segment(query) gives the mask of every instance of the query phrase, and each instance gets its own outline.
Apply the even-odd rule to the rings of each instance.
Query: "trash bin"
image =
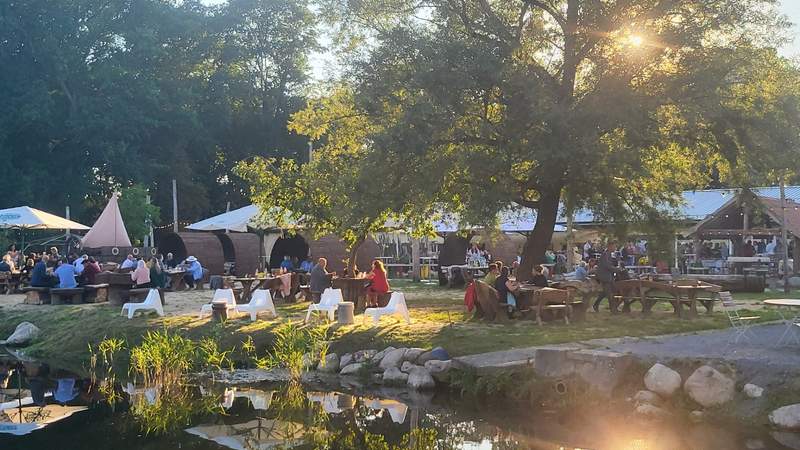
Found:
[[[212,320],[216,322],[223,322],[227,320],[227,302],[212,302],[211,306],[212,312]]]
[[[338,324],[341,325],[354,324],[354,302],[340,302],[338,308]]]

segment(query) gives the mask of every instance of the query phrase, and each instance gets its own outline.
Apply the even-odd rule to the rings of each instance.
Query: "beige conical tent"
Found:
[[[126,230],[119,208],[116,192],[111,198],[103,211],[95,223],[82,240],[82,246],[86,248],[117,247],[131,247],[132,245]]]

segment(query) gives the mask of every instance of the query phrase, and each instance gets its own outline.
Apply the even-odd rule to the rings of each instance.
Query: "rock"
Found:
[[[364,365],[364,363],[353,363],[346,366],[341,369],[340,375],[354,375],[358,373]]]
[[[416,390],[423,390],[435,388],[435,380],[427,370],[424,367],[416,366],[409,372],[407,385]]]
[[[416,364],[423,365],[428,361],[433,360],[449,360],[450,358],[449,354],[441,347],[437,347],[430,351],[423,352],[418,356],[416,360]]]
[[[351,353],[346,353],[340,357],[340,367],[344,367],[349,365],[354,361],[353,356]]]
[[[800,450],[800,434],[791,432],[786,432],[774,431],[770,433],[772,438],[783,446],[787,448],[796,450]]]
[[[789,283],[790,287],[795,288],[800,288],[800,277],[794,276],[789,278]]]
[[[449,381],[449,372],[452,367],[452,360],[443,361],[437,360],[432,360],[425,363],[424,367],[431,375],[435,380],[440,382],[445,383]]]
[[[403,372],[408,373],[415,367],[421,367],[416,365],[415,365],[407,361],[406,361],[402,363],[400,370]]]
[[[769,415],[769,420],[772,425],[778,428],[786,430],[800,430],[800,403],[781,407],[773,411]]]
[[[575,371],[581,379],[589,385],[593,391],[606,397],[611,398],[614,390],[624,379],[625,375],[629,372],[629,367],[634,363],[631,355],[610,351],[591,349],[583,349],[568,353],[568,359],[572,362]],[[540,361],[536,359],[536,366]]]
[[[372,359],[378,352],[375,350],[363,350],[354,353],[353,356],[355,362],[359,363],[363,363],[368,361]]]
[[[723,404],[733,399],[735,392],[735,381],[731,378],[721,373],[712,367],[704,365],[700,367],[688,378],[684,384],[684,391],[696,402],[704,407],[710,407]]]
[[[408,381],[409,375],[400,371],[400,369],[396,367],[389,367],[383,374],[383,380],[384,384],[389,385],[394,385],[398,386],[402,385],[406,385]]]
[[[372,382],[376,384],[383,384],[383,381],[382,374],[378,373],[374,373],[373,375],[372,373]]]
[[[420,348],[409,348],[404,356],[404,360],[409,362],[416,363],[421,354],[425,352],[425,350]],[[419,365],[424,365],[424,363],[423,363]]]
[[[695,410],[690,413],[689,416],[690,421],[694,423],[701,423],[704,419],[704,412],[700,410]]]
[[[745,443],[745,448],[748,450],[761,450],[765,448],[766,448],[764,441],[760,439],[747,439]]]
[[[742,390],[749,398],[758,398],[762,396],[764,389],[761,387],[754,384],[749,383],[745,384]]]
[[[653,419],[660,418],[666,418],[672,415],[670,412],[662,408],[652,405],[646,404],[642,404],[636,407],[635,413],[640,416]]]
[[[317,370],[324,372],[330,373],[334,373],[338,372],[339,368],[340,360],[336,353],[327,353],[324,360],[320,361]]]
[[[381,361],[379,365],[381,369],[385,370],[391,367],[399,367],[402,362],[407,350],[408,349],[403,348],[399,348],[391,351],[386,354]]]
[[[659,395],[653,392],[646,390],[641,390],[636,393],[633,399],[637,405],[646,404],[657,406],[662,405],[663,401]]]
[[[396,347],[390,346],[385,349],[379,352],[372,358],[372,362],[376,364],[379,364],[385,355],[390,352],[396,349],[394,348]]]
[[[679,373],[660,363],[657,363],[649,369],[644,378],[644,382],[647,389],[663,397],[670,397],[681,387],[681,377]]]
[[[15,331],[4,341],[0,341],[0,345],[17,346],[22,346],[28,344],[40,334],[41,330],[33,324],[29,322],[21,322],[15,329]]]

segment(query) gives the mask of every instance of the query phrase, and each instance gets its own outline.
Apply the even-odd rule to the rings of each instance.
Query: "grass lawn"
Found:
[[[362,321],[362,316],[356,316],[356,324],[342,327],[330,326],[332,350],[339,353],[367,348],[379,349],[388,345],[423,347],[443,346],[454,356],[521,347],[625,336],[642,336],[699,331],[729,326],[726,315],[720,311],[691,320],[676,319],[668,305],[659,304],[650,317],[642,317],[635,309],[632,315],[611,315],[605,310],[598,314],[588,312],[586,322],[566,325],[561,322],[538,326],[532,321],[514,321],[507,325],[491,324],[473,320],[463,307],[463,291],[445,289],[433,284],[417,284],[398,280],[392,282],[393,289],[405,292],[413,324],[408,325],[394,318],[384,318],[378,327]],[[220,325],[193,315],[176,315],[160,318],[154,315],[141,316],[131,320],[119,315],[119,308],[108,305],[36,306],[16,307],[0,306],[0,336],[6,337],[20,321],[30,321],[42,329],[42,337],[23,351],[30,356],[48,360],[55,365],[75,370],[81,369],[85,365],[89,355],[88,347],[107,337],[120,337],[135,345],[146,331],[165,327],[196,339],[206,336],[216,336],[223,348],[239,347],[250,335],[259,349],[269,348],[274,328],[286,320],[303,320],[308,303],[292,304],[277,304],[280,319],[251,322],[245,315]],[[757,305],[764,298],[781,298],[787,295],[777,293],[737,295],[737,300],[752,304],[751,310],[765,321],[777,319],[778,315]],[[793,297],[800,297],[800,293],[793,293]]]

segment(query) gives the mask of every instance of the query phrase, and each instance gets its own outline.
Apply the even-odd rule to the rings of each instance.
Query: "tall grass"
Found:
[[[172,334],[165,330],[163,331],[148,331],[141,344],[130,350],[130,363],[129,372],[146,386],[179,384],[192,368],[196,357],[195,343],[189,339],[177,334]]]
[[[316,362],[324,359],[328,351],[329,344],[325,327],[304,326],[297,322],[286,322],[277,328],[275,332],[275,339],[272,350],[268,352],[266,358],[256,361],[257,365],[261,365],[267,368],[286,368],[293,379],[299,379],[303,371]]]

